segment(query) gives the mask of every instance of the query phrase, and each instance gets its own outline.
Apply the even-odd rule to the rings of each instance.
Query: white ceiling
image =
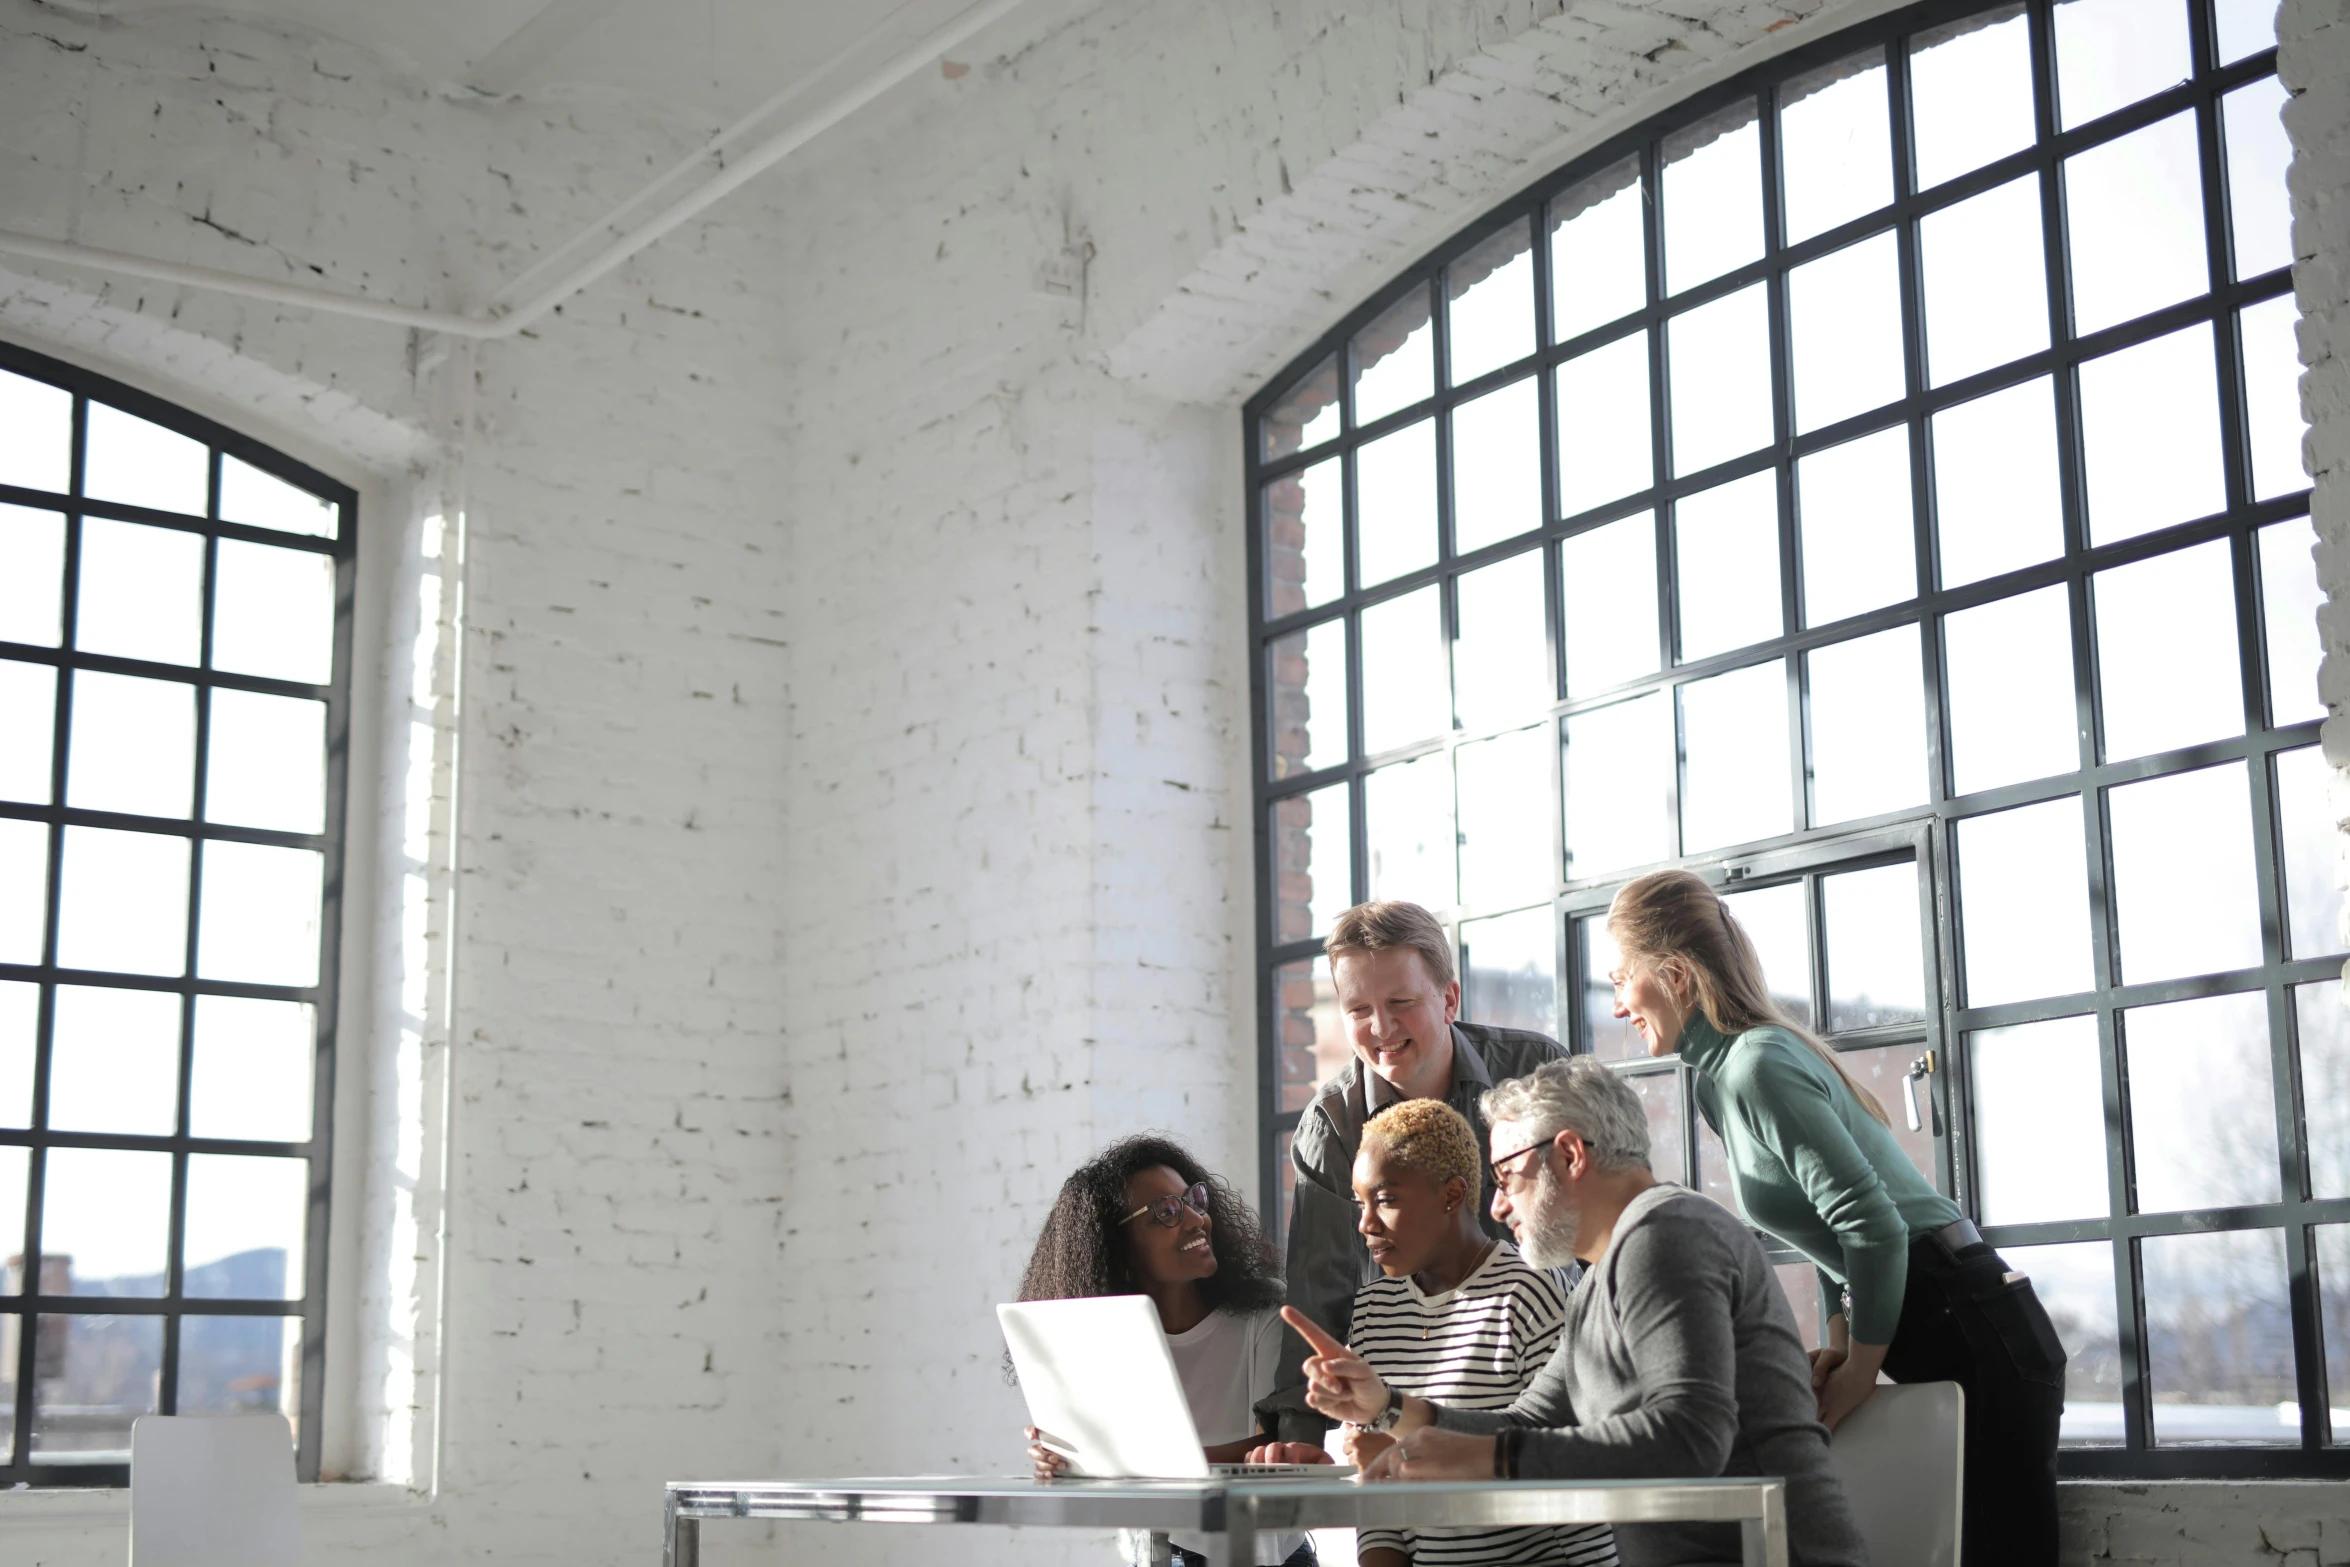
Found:
[[[883,0],[851,6],[829,0],[208,0],[200,9],[294,26],[347,40],[392,58],[425,78],[503,95],[581,83],[640,94],[720,120],[740,113],[854,47],[879,59],[892,41],[907,41],[966,7],[968,0]],[[49,0],[69,10],[115,16],[189,8],[187,0]]]

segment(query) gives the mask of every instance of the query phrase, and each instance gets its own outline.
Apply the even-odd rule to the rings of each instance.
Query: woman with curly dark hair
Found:
[[[1281,1339],[1280,1307],[1285,1297],[1273,1250],[1244,1201],[1170,1138],[1140,1134],[1104,1148],[1064,1180],[1021,1281],[1020,1301],[1142,1294],[1152,1299],[1196,1427],[1211,1463],[1240,1463],[1263,1439],[1252,1405],[1271,1391]],[[1258,1567],[1313,1567],[1313,1550],[1305,1534],[1260,1534]],[[1061,1473],[1065,1462],[1028,1427],[1029,1454],[1039,1480]],[[1206,1542],[1177,1535],[1173,1543],[1176,1567],[1201,1567]]]

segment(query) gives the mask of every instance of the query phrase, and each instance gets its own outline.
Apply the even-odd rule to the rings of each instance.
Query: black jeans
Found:
[[[2028,1279],[2007,1280],[2011,1267],[1986,1243],[1949,1251],[1929,1235],[1912,1240],[1902,1314],[1882,1369],[1896,1382],[1956,1381],[1965,1394],[1962,1561],[1965,1567],[2052,1567],[2057,1558],[2056,1454],[2064,1396],[2066,1354]]]

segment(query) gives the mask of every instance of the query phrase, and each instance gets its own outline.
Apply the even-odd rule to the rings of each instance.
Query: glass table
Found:
[[[1464,1481],[1358,1485],[1350,1479],[1217,1476],[1205,1479],[1063,1479],[1043,1484],[1027,1477],[920,1476],[794,1480],[670,1482],[665,1499],[663,1567],[699,1567],[700,1526],[715,1519],[984,1525],[1199,1532],[1209,1537],[1211,1567],[1250,1567],[1258,1530],[1458,1525],[1560,1525],[1589,1523],[1720,1522],[1741,1527],[1744,1567],[1788,1567],[1783,1481],[1756,1477],[1638,1481]]]

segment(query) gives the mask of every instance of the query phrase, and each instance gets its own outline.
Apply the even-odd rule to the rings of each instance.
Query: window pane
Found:
[[[1682,795],[1683,853],[1689,853],[1781,835],[1795,829],[1789,798],[1785,660],[1771,661],[1679,687],[1686,763]]]
[[[1762,257],[1763,235],[1759,121],[1755,103],[1748,99],[1665,138],[1662,151],[1665,278],[1667,294],[1676,294]]]
[[[181,1319],[177,1412],[182,1415],[234,1415],[279,1412],[299,1431],[300,1321],[299,1317],[190,1315]]]
[[[1548,895],[1558,877],[1551,859],[1549,820],[1552,787],[1546,746],[1547,724],[1458,748],[1460,898],[1465,905],[1476,908],[1505,907]]]
[[[1487,238],[1447,267],[1450,380],[1455,386],[1532,353],[1534,348],[1533,267],[1528,228],[1522,220]]]
[[[1562,343],[1640,308],[1646,301],[1646,266],[1639,161],[1637,154],[1588,179],[1552,203],[1550,215],[1552,255],[1554,338]]]
[[[1828,981],[1828,1032],[1880,1027],[1924,1021],[1926,1000],[1916,863],[1906,862],[1821,878]]]
[[[1724,1148],[1719,1136],[1700,1116],[1692,1124],[1697,1180],[1693,1189],[1734,1213],[1742,1213],[1735,1202]]]
[[[1655,481],[1652,450],[1648,334],[1638,331],[1563,363],[1556,372],[1560,502],[1560,515],[1570,517],[1612,500],[1649,488]]]
[[[2254,991],[2130,1009],[2123,1014],[2123,1038],[2135,1164],[2137,1212],[2148,1213],[2275,1202],[2280,1196],[2267,1010],[2264,993]]]
[[[1275,870],[1275,940],[1285,943],[1324,936],[1334,925],[1338,915],[1352,905],[1350,809],[1347,785],[1340,783],[1277,802],[1272,811],[1272,857]]]
[[[2276,77],[2270,76],[2228,93],[2222,100],[2230,215],[2236,277],[2247,278],[2292,264],[2290,201],[2285,182],[2293,151],[2280,116],[2288,95]]]
[[[2222,539],[2099,573],[2092,581],[2106,756],[2112,760],[2144,755],[2242,733],[2244,721],[2230,545]]]
[[[2186,112],[2069,158],[2065,163],[2066,215],[2076,333],[2087,334],[2206,291],[2210,283],[2203,225],[2199,159],[2193,113]],[[2102,0],[2071,0],[2074,5],[2097,4]]]
[[[2185,81],[2191,73],[2186,10],[2180,0],[2060,0],[2054,10],[2060,128],[2068,130]]]
[[[1912,38],[1910,67],[1914,157],[1918,188],[1924,190],[2032,144],[2036,134],[2029,33],[2022,5],[1919,32]]]
[[[0,980],[0,1128],[20,1129],[30,1126],[40,987],[26,982]],[[11,1211],[6,1205],[5,1179],[0,1179],[0,1242],[7,1242]],[[20,1189],[14,1219],[21,1221],[22,1207]],[[0,1249],[0,1261],[9,1254]]]
[[[1791,270],[1789,286],[1795,427],[1800,431],[1815,430],[1902,398],[1905,390],[1901,307],[1894,236],[1886,232]]]
[[[1620,869],[1671,857],[1675,759],[1671,712],[1661,691],[1565,719],[1563,757],[1565,837],[1569,879],[1585,880]]]
[[[29,1459],[36,1465],[123,1464],[129,1460],[131,1424],[141,1415],[155,1412],[164,1319],[158,1315],[42,1315],[37,1319],[35,1363],[46,1374],[36,1378]]]
[[[1904,424],[1802,458],[1797,464],[1796,481],[1805,622],[1816,627],[1908,599],[1916,595],[1914,532],[1908,427]]]
[[[0,799],[37,804],[49,804],[52,788],[56,671],[48,666],[0,660],[0,732],[9,738],[0,751]]]
[[[1596,694],[1658,669],[1659,635],[1656,596],[1651,587],[1657,577],[1654,516],[1642,513],[1569,537],[1560,545],[1567,691],[1572,699]]]
[[[2122,982],[2132,984],[2256,966],[2262,956],[2250,813],[2242,762],[2117,787],[2108,791]]]
[[[2314,559],[2315,534],[2307,518],[2294,518],[2258,530],[2257,539],[2272,724],[2278,726],[2324,718],[2326,709],[2318,695],[2317,674],[2321,653],[2316,623],[2320,599]]]
[[[2336,1447],[2350,1443],[2350,1225],[2315,1226],[2312,1233],[2319,1273],[2320,1314],[2328,1371],[2331,1439]]]
[[[2058,457],[2051,382],[2041,378],[1941,411],[1931,421],[1940,577],[1943,587],[1961,586],[2056,557],[2064,548]]]
[[[1542,552],[1536,548],[1457,579],[1458,629],[1453,658],[1454,708],[1462,724],[1473,731],[1532,714],[1555,701],[1555,681],[1549,654]]]
[[[2041,221],[2041,192],[2037,176],[2025,176],[1925,217],[1920,224],[1924,332],[1930,384],[1940,386],[2048,348],[2047,275]]]
[[[2278,7],[2269,0],[2215,0],[2214,7],[2218,47],[2217,62],[2224,65],[2276,45],[2275,21]]]
[[[1428,293],[1425,285],[1414,288],[1354,338],[1351,349],[1354,372],[1354,416],[1358,427],[1434,394],[1434,367]]]
[[[2216,386],[2210,327],[2201,324],[2083,364],[2079,371],[2089,530],[2092,544],[2100,545],[2220,511],[2225,504],[2221,467]]]
[[[1790,81],[1780,89],[1780,144],[1785,242],[1793,244],[1889,204],[1892,198],[1891,164],[1884,57],[1881,49],[1850,57]]]
[[[62,568],[64,549],[64,518],[59,514],[0,504],[0,558],[9,562],[9,571],[0,577],[0,640],[55,647],[62,636]],[[4,412],[0,414],[0,444],[7,440]],[[0,405],[4,405],[6,375],[0,372]]]
[[[1723,894],[1722,902],[1752,941],[1760,959],[1771,998],[1779,1008],[1807,1028],[1815,1024],[1811,999],[1811,947],[1805,885],[1800,881],[1749,891]]]
[[[1922,1040],[1894,1045],[1839,1051],[1839,1062],[1856,1082],[1871,1093],[1887,1113],[1893,1139],[1912,1165],[1929,1183],[1940,1186],[1934,1140],[1933,1110],[1930,1101],[1931,1078],[1920,1078],[1914,1088],[1920,1124],[1915,1131],[1908,1126],[1905,1080],[1911,1064],[1922,1052]]]
[[[1650,1168],[1660,1179],[1681,1182],[1688,1178],[1679,1072],[1667,1071],[1627,1075],[1627,1082],[1640,1100],[1647,1119],[1650,1136]],[[1638,1035],[1627,1027],[1626,1033],[1637,1047]]]
[[[188,1160],[186,1236],[183,1251],[184,1293],[192,1298],[301,1300],[303,1293],[304,1230],[308,1207],[309,1167],[305,1160],[194,1154]]]
[[[205,845],[197,968],[202,977],[255,983],[309,985],[317,983],[320,949],[320,899],[324,856],[311,850],[214,841]]]
[[[223,539],[218,544],[212,667],[224,670],[322,685],[332,678],[334,611],[334,565],[330,556]]]
[[[2300,1415],[2294,1369],[2283,1232],[2271,1229],[2148,1237],[2139,1243],[2144,1286],[2153,1438],[2157,1445],[2299,1446]]]
[[[1342,480],[1340,458],[1331,458],[1266,486],[1264,515],[1268,553],[1267,572],[1268,613],[1277,617],[1332,601],[1344,591]]]
[[[166,835],[69,826],[64,833],[58,961],[63,967],[155,975],[176,975],[185,971],[189,840]]]
[[[1261,457],[1270,459],[1296,452],[1336,437],[1341,430],[1336,359],[1326,359],[1289,388],[1260,421]],[[224,510],[227,479],[224,460]]]
[[[60,493],[67,491],[70,481],[72,395],[65,389],[0,371],[0,484]]]
[[[1433,563],[1437,557],[1435,439],[1433,422],[1425,420],[1362,447],[1357,455],[1358,561],[1361,581],[1366,587]]]
[[[1983,1223],[2034,1223],[2100,1217],[2108,1212],[2105,1129],[2096,1022],[2083,1015],[1978,1032],[1968,1036]]]
[[[1674,507],[1681,657],[1688,662],[1779,636],[1784,630],[1780,583],[1777,471],[1769,469],[1683,499]]]
[[[2296,338],[2298,311],[2293,295],[2284,295],[2243,310],[2239,317],[2243,365],[2248,448],[2254,499],[2263,500],[2310,487],[2302,452],[2306,426],[2301,412],[2300,391],[2302,368]]]
[[[1332,620],[1275,641],[1271,648],[1268,692],[1272,730],[1271,776],[1280,779],[1342,763],[1347,756],[1345,621]],[[238,753],[250,771],[239,776],[256,813],[264,809],[259,791],[276,778],[269,765],[291,745],[288,737],[255,735]],[[215,780],[221,772],[221,693],[216,693],[212,751]],[[208,796],[208,813],[218,820],[242,820],[219,815],[217,780]],[[262,701],[284,702],[289,699],[258,698]],[[262,820],[247,825],[276,825]]]
[[[195,688],[189,684],[80,670],[73,675],[73,708],[69,745],[67,803],[74,808],[156,816],[187,817],[191,806],[194,780]]]
[[[1555,1038],[1559,1036],[1558,995],[1553,914],[1548,905],[1494,918],[1464,922],[1462,932],[1465,1012],[1471,1022],[1528,1030]]]
[[[333,539],[337,532],[337,509],[335,504],[224,453],[222,457],[222,491],[221,516],[226,520],[280,531]]]
[[[2070,797],[1961,821],[1956,829],[1966,1004],[1976,1007],[2087,991],[2093,985],[2085,865],[2079,800]]]
[[[2341,981],[2331,979],[2294,987],[2305,1135],[2311,1196],[2318,1199],[2350,1197],[2350,1014],[2346,1014]],[[2350,1290],[2350,1273],[2336,1273],[2333,1288]]]
[[[1280,1052],[1281,1109],[1298,1112],[1310,1105],[1316,1093],[1353,1059],[1336,999],[1334,984],[1326,962],[1316,959],[1278,967],[1272,978]]]
[[[199,535],[99,518],[83,518],[75,643],[82,651],[186,665],[197,664],[201,652],[204,539]]]
[[[48,850],[48,828],[39,822],[0,819],[0,961],[27,964],[41,963],[46,921]]]
[[[1536,528],[1541,522],[1541,477],[1538,444],[1539,412],[1535,379],[1526,378],[1460,406],[1452,415],[1455,549],[1462,554]]]
[[[2002,1246],[2000,1251],[2014,1269],[2027,1273],[2067,1354],[2065,1399],[2060,1441],[2065,1446],[2119,1446],[2125,1441],[2121,1366],[2110,1242],[2094,1241],[2030,1247]]]
[[[1374,899],[1411,901],[1439,911],[1455,904],[1455,835],[1451,767],[1445,753],[1439,752],[1370,774],[1364,789],[1369,857],[1369,896]]]
[[[1818,1272],[1807,1262],[1798,1264],[1776,1264],[1773,1269],[1777,1284],[1787,1299],[1799,1339],[1807,1352],[1821,1347],[1821,1305]]]
[[[56,1130],[166,1136],[176,1131],[179,1050],[182,1016],[180,996],[166,992],[63,985],[56,988],[47,1125]]]
[[[199,516],[207,513],[208,453],[203,443],[93,400],[88,405],[83,493],[99,499]]]
[[[1583,977],[1583,1024],[1588,1045],[1598,1058],[1606,1061],[1639,1059],[1647,1054],[1644,1040],[1628,1020],[1614,1016],[1614,992],[1610,976],[1621,960],[1620,952],[1607,929],[1604,914],[1578,918],[1574,927]],[[1673,1179],[1671,1168],[1658,1167],[1657,1173]],[[1676,1150],[1672,1162],[1677,1165],[1677,1135],[1670,1145]],[[1643,1079],[1631,1079],[1636,1089],[1643,1087]]]
[[[1952,614],[1943,621],[1955,791],[1962,794],[2071,771],[2079,765],[2078,728],[2067,589],[2057,585]]]
[[[314,1014],[309,1004],[217,996],[195,997],[194,1041],[189,1114],[191,1136],[300,1143],[310,1138],[312,1117]]]
[[[1434,584],[1362,611],[1360,648],[1363,674],[1364,749],[1375,754],[1441,733],[1450,727],[1447,669],[1439,615],[1439,590]]]
[[[30,1149],[19,1147],[0,1147],[0,1295],[23,1294],[24,1276],[24,1227]],[[16,1370],[0,1356],[0,1407],[5,1407],[12,1393]],[[0,1318],[0,1337],[10,1336],[14,1319]],[[0,1441],[0,1452],[5,1450],[4,1441]]]
[[[1918,630],[1903,626],[1812,651],[1805,656],[1808,678],[1812,820],[1817,826],[1872,816],[1923,803],[1928,798],[1923,681]]]
[[[1765,290],[1759,283],[1675,318],[1667,324],[1674,474],[1695,473],[1769,444],[1773,436],[1768,323]]]
[[[46,1153],[42,1228],[43,1292],[129,1297],[164,1296],[172,1158],[170,1153],[51,1147]],[[63,1268],[69,1282],[64,1290],[52,1290],[47,1268]]]
[[[2337,817],[2327,798],[2331,772],[2319,748],[2313,746],[2279,754],[2276,758],[2278,839],[2281,851],[2290,953],[2295,959],[2322,956],[2345,950],[2342,891],[2337,884],[2336,866],[2340,834]]]

